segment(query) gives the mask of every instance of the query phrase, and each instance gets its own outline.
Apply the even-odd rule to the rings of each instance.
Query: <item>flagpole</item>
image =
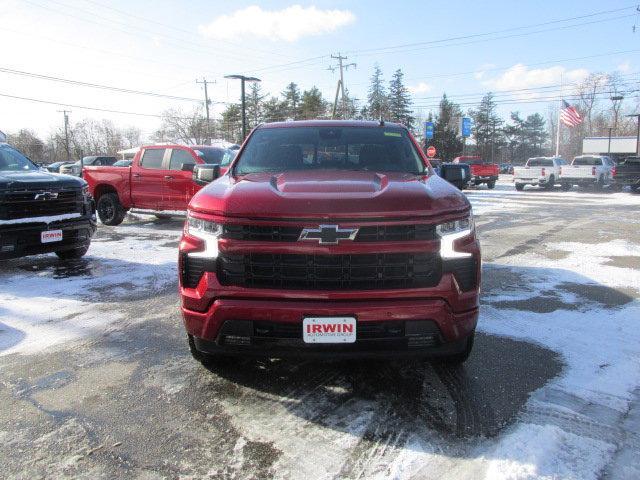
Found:
[[[559,157],[559,152],[560,132],[560,126],[561,122],[560,119],[562,106],[563,88],[563,75],[561,72],[561,91],[559,103],[558,108],[557,122],[556,145],[555,157]]]

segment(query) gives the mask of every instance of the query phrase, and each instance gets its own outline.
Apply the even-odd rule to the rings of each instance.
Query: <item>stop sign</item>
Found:
[[[434,146],[430,146],[427,148],[427,152],[426,152],[428,157],[431,158],[435,157],[436,153],[436,149]]]

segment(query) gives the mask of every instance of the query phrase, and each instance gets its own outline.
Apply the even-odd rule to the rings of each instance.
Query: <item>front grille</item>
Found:
[[[477,261],[475,257],[469,257],[467,258],[451,259],[444,262],[443,268],[444,272],[452,272],[459,286],[462,291],[468,291],[477,287]]]
[[[421,240],[432,240],[436,238],[435,225],[403,225],[369,226],[360,227],[355,242],[412,241]],[[251,241],[297,242],[304,227],[297,226],[232,225],[228,224],[224,226],[223,238],[238,240]]]
[[[440,257],[437,253],[341,255],[255,254],[243,255],[221,254],[218,260],[218,278],[221,284],[253,288],[269,288],[335,290],[361,290],[433,287],[439,283],[442,272]]]
[[[74,213],[82,213],[83,201],[80,190],[67,190],[51,191],[47,190],[46,192],[57,193],[57,198],[41,199],[35,200],[36,195],[45,193],[45,191],[30,191],[8,192],[5,194],[0,205],[0,219],[7,220],[47,216],[51,216]]]

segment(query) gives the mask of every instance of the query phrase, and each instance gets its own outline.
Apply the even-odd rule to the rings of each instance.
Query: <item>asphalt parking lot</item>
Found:
[[[528,189],[516,193],[506,177],[491,191],[483,187],[467,192],[473,205],[483,249],[483,299],[476,348],[465,367],[456,368],[423,362],[350,361],[331,363],[250,359],[206,368],[190,358],[178,308],[175,250],[182,226],[181,219],[161,220],[134,214],[120,227],[101,226],[86,258],[65,263],[50,255],[9,261],[0,266],[0,474],[10,478],[470,478],[495,478],[511,471],[578,472],[577,478],[638,478],[640,474],[640,333],[635,324],[640,318],[640,194]]]

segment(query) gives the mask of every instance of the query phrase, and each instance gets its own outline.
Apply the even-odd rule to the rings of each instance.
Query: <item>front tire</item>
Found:
[[[121,204],[116,193],[106,193],[100,197],[97,203],[97,212],[100,219],[103,224],[111,226],[116,226],[122,223],[126,215],[126,211]]]
[[[547,190],[552,190],[555,184],[555,180],[554,176],[550,176],[549,180],[547,182],[544,186],[544,189]]]
[[[494,189],[496,184],[496,181],[494,180],[490,180],[492,181],[488,181],[487,184],[488,189]]]
[[[515,185],[516,190],[519,191],[523,191],[525,186],[525,184],[517,183]]]
[[[87,252],[89,248],[89,245],[85,245],[80,247],[69,250],[57,251],[55,252],[58,257],[63,260],[67,260],[78,259],[84,256]]]
[[[566,183],[562,183],[561,188],[564,191],[568,191],[572,189],[572,184]]]
[[[594,189],[597,191],[602,191],[604,187],[604,178],[601,176],[600,176],[594,185]]]
[[[468,336],[463,350],[461,352],[451,355],[444,356],[440,359],[440,363],[451,365],[459,365],[464,363],[469,357],[472,351],[474,343],[475,331],[472,334]]]

